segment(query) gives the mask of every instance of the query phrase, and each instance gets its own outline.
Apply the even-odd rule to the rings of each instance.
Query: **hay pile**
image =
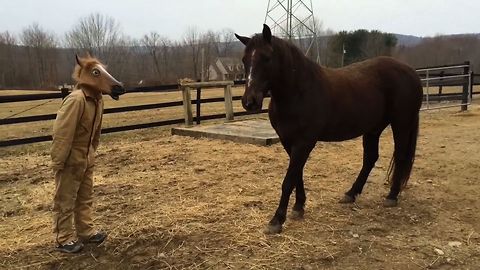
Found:
[[[21,267],[39,269],[242,269],[311,269],[332,268],[347,269],[414,268],[447,265],[467,268],[480,264],[478,214],[479,201],[480,189],[472,189],[472,185],[479,185],[472,173],[479,170],[480,152],[476,145],[467,142],[480,132],[479,123],[446,111],[423,115],[418,162],[409,188],[402,196],[399,209],[386,209],[380,206],[388,188],[382,184],[391,153],[390,133],[382,138],[381,157],[357,205],[344,206],[336,203],[355,178],[361,165],[361,140],[332,144],[319,143],[312,154],[305,171],[307,201],[305,221],[287,220],[282,235],[267,236],[261,232],[277,206],[281,183],[289,160],[280,145],[265,147],[210,140],[168,136],[168,130],[158,129],[105,136],[99,151],[95,191],[97,224],[110,233],[108,241],[98,247],[89,246],[79,255],[63,255],[53,251],[50,208],[53,191],[53,180],[49,167],[48,144],[6,150],[2,149],[0,167],[0,268]],[[445,243],[456,239],[464,243],[459,247],[450,247]],[[433,248],[443,249],[445,256],[438,256]],[[450,129],[453,121],[457,130]],[[478,107],[472,115],[478,115]]]

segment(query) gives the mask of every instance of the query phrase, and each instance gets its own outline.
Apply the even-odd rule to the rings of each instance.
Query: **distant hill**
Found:
[[[411,35],[395,34],[394,34],[397,38],[397,46],[404,46],[408,47],[418,45],[422,40],[430,38],[435,38],[433,37],[420,37]],[[442,35],[436,36],[434,37],[451,38],[469,37],[474,36],[480,38],[480,33],[468,33],[464,34],[460,34]]]
[[[432,38],[434,37],[422,37],[411,35],[397,34],[393,34],[397,39],[397,46],[402,46],[411,47],[417,45],[422,42],[423,39]],[[480,39],[480,33],[468,33],[466,34],[460,34],[444,35],[440,35],[441,37],[450,38],[460,37],[471,36],[476,36]],[[234,41],[234,50],[243,50],[244,46],[243,44],[238,41]],[[320,39],[320,43],[324,42],[328,42],[326,41],[332,36],[320,36],[319,39]]]
[[[397,39],[397,46],[405,46],[409,47],[410,46],[414,46],[418,44],[422,41],[422,37],[415,36],[411,35],[395,34],[394,34]]]

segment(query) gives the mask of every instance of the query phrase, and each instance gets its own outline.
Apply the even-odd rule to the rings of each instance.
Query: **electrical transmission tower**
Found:
[[[269,0],[264,23],[270,26],[274,35],[287,39],[294,43],[303,50],[305,54],[320,63],[320,55],[317,31],[318,31],[314,16],[312,1],[302,0]]]

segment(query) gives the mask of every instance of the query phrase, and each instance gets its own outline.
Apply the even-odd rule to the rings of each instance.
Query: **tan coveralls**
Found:
[[[51,154],[56,186],[54,201],[54,232],[57,244],[62,245],[79,238],[87,238],[95,233],[93,228],[92,207],[94,156],[99,143],[103,110],[103,102],[101,93],[85,89],[76,89],[65,98],[57,114],[53,129],[53,141],[51,149]]]

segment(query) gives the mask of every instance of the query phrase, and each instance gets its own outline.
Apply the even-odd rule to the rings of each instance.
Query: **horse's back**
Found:
[[[423,89],[420,78],[414,69],[408,65],[393,58],[389,57],[380,57],[372,59],[373,63],[372,65],[378,74],[380,86],[386,94],[388,107],[391,113],[409,113],[407,114],[417,113],[421,105],[423,96]]]
[[[413,68],[408,65],[393,58],[384,56],[380,56],[352,64],[342,68],[330,70],[331,81],[335,81],[332,85],[332,91],[341,95],[342,91],[350,94],[372,98],[374,97],[379,98],[380,96],[388,102],[400,101],[407,99],[419,105],[421,102],[423,92],[420,78]],[[395,104],[386,104],[390,106]]]
[[[329,110],[329,119],[323,129],[320,140],[345,140],[360,136],[366,133],[382,129],[391,121],[392,114],[399,114],[406,110],[410,114],[416,112],[421,104],[422,92],[421,83],[415,71],[408,65],[389,57],[377,57],[341,68],[331,69],[324,68],[324,85],[323,89],[327,94]]]

